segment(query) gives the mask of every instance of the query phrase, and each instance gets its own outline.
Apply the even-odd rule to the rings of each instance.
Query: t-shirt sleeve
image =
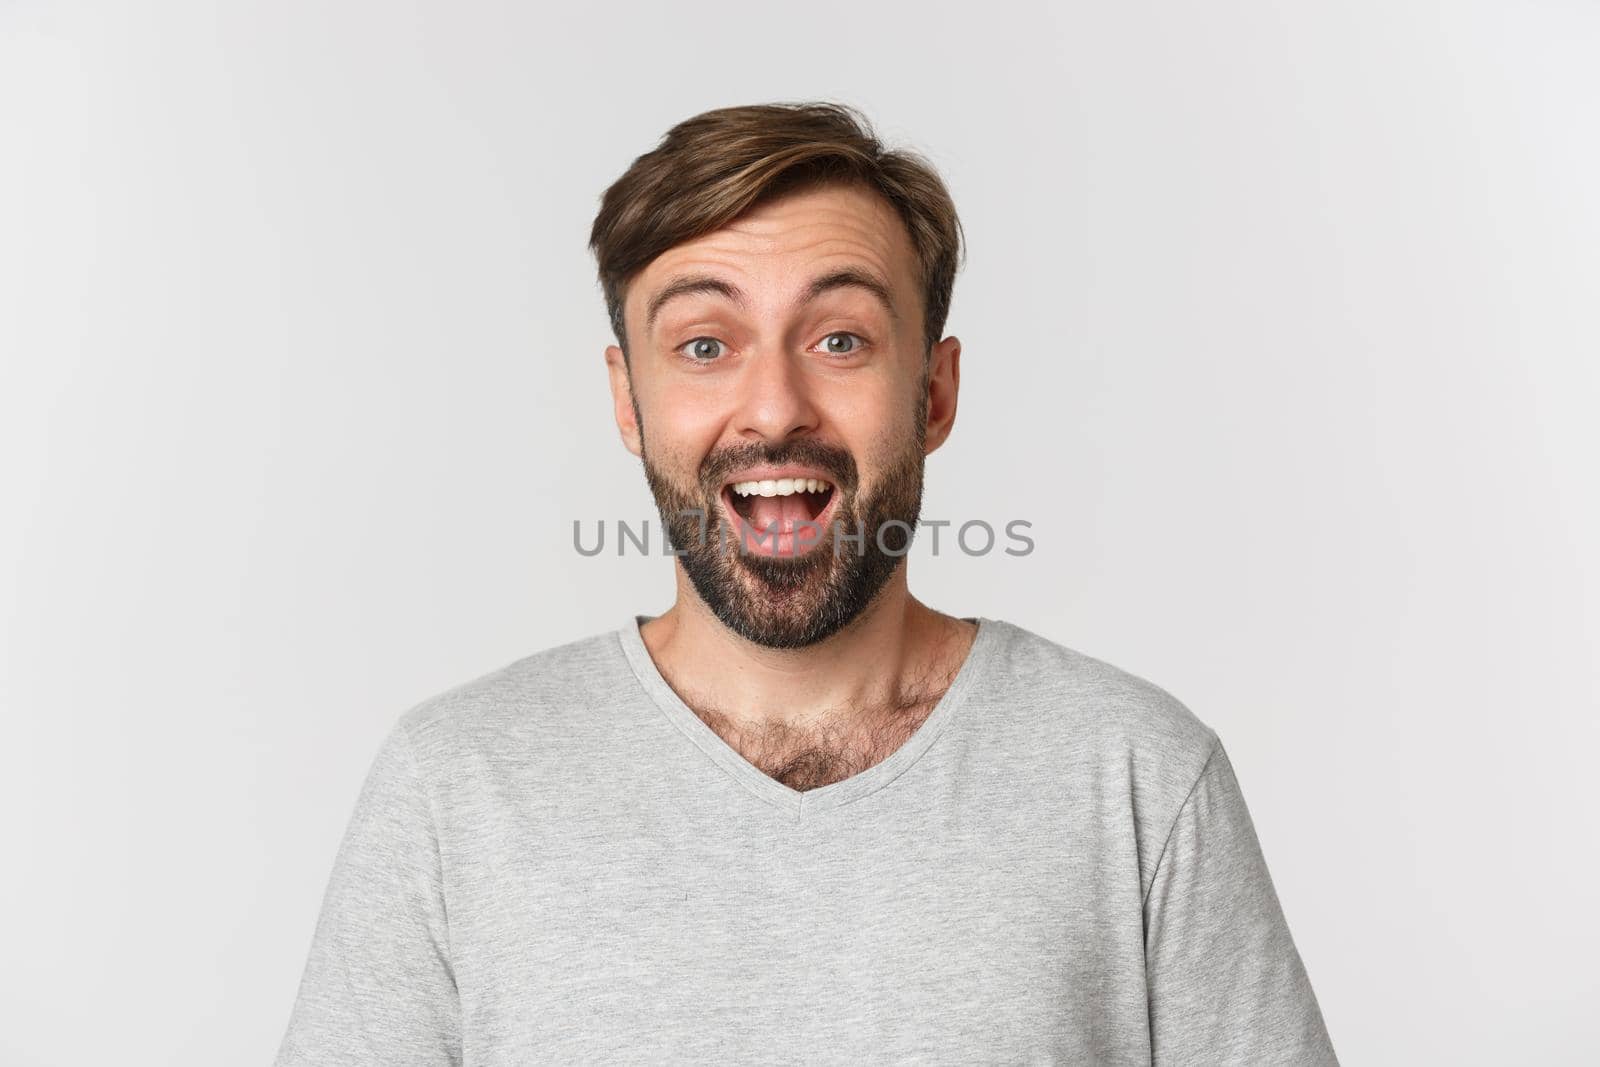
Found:
[[[1220,740],[1214,742],[1211,754],[1177,816],[1158,863],[1145,901],[1145,935],[1153,1064],[1256,1064],[1337,1065],[1337,1060],[1303,963],[1293,942],[1233,768]]]
[[[336,856],[288,1027],[274,1067],[418,1065],[442,1067],[461,1063],[459,999],[449,952],[440,857],[430,800],[412,754],[407,729],[402,722],[393,728],[371,765]]]

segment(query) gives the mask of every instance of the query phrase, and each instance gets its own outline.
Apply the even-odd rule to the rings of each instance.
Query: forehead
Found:
[[[775,288],[781,302],[820,273],[851,267],[863,268],[883,279],[894,292],[901,318],[914,317],[917,272],[915,251],[903,221],[887,199],[863,186],[836,184],[789,193],[756,206],[722,228],[666,250],[642,270],[628,290],[626,300],[630,320],[640,323],[652,296],[674,279],[688,273],[726,275],[738,284]]]

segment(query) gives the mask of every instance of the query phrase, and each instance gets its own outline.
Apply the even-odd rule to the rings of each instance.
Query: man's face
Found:
[[[628,368],[615,345],[607,350],[618,425],[629,448],[641,457],[653,493],[687,576],[713,613],[736,633],[769,647],[798,647],[818,642],[852,621],[884,586],[901,561],[920,511],[924,457],[943,441],[953,417],[959,342],[948,337],[925,363],[922,330],[923,305],[913,246],[893,206],[861,186],[833,185],[789,194],[755,208],[723,229],[671,249],[654,259],[628,286],[623,310],[630,347]],[[930,385],[938,412],[930,425]]]

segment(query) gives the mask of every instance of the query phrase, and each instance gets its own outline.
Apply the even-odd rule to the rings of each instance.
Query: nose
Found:
[[[740,380],[735,430],[743,438],[749,440],[763,438],[775,444],[795,435],[815,430],[819,420],[819,412],[799,358],[778,348],[759,353],[747,362]]]

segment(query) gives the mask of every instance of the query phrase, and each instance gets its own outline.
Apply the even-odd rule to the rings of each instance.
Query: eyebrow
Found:
[[[808,303],[827,292],[844,288],[856,288],[867,292],[879,302],[895,322],[900,321],[889,286],[873,272],[851,267],[833,271],[812,280],[796,306]],[[688,275],[673,279],[650,299],[647,311],[645,333],[651,332],[664,305],[674,298],[692,294],[718,294],[745,309],[748,305],[746,294],[736,286],[712,275]]]

